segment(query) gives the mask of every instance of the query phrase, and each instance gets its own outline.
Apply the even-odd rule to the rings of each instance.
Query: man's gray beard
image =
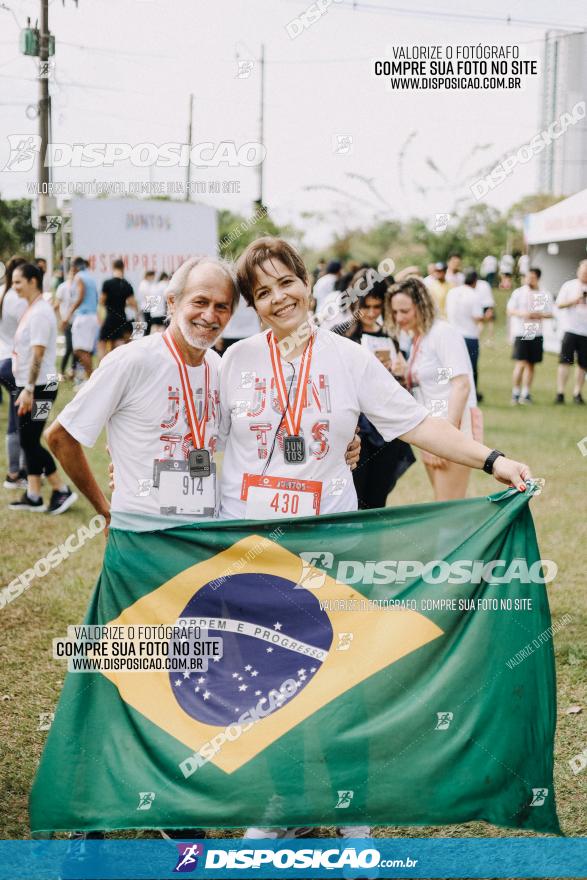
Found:
[[[199,336],[196,330],[190,322],[186,320],[182,315],[177,316],[177,323],[180,331],[186,342],[191,346],[198,349],[209,349],[214,345],[221,333],[220,327],[215,335],[210,342],[210,336],[206,339]]]

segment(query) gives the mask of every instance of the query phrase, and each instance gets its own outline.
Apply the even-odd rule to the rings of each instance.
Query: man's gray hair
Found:
[[[224,273],[232,288],[232,299],[231,308],[234,312],[239,302],[240,293],[237,285],[236,274],[232,263],[220,258],[205,256],[196,256],[188,259],[178,267],[172,276],[166,289],[166,297],[173,295],[177,304],[180,301],[185,291],[189,275],[192,269],[199,265],[210,264],[216,266]]]

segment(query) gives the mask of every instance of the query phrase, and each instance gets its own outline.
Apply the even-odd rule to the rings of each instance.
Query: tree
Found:
[[[31,221],[31,201],[27,199],[11,200],[4,200],[0,199],[0,258],[4,262],[16,253],[21,253],[25,256],[34,256],[34,231]]]
[[[299,231],[289,226],[278,226],[271,218],[266,208],[255,205],[255,210],[249,218],[245,217],[227,210],[219,210],[218,215],[218,230],[220,255],[228,259],[236,259],[251,242],[264,235],[281,236],[291,239],[299,240],[301,236]]]

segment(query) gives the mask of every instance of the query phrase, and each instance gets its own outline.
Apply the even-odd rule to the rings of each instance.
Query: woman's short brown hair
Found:
[[[237,280],[240,291],[249,306],[254,306],[254,288],[257,280],[256,269],[264,264],[268,260],[278,260],[282,263],[294,274],[306,284],[308,280],[308,274],[301,256],[288,242],[281,238],[269,236],[263,236],[249,244],[237,261]]]

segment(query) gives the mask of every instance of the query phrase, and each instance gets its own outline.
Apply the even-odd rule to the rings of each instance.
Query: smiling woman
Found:
[[[491,461],[492,450],[462,434],[450,424],[431,419],[426,409],[412,398],[372,353],[343,337],[314,326],[309,310],[309,275],[299,254],[283,239],[262,236],[247,247],[237,264],[237,280],[243,296],[269,330],[234,344],[224,356],[220,384],[222,431],[227,437],[221,498],[221,517],[263,519],[324,514],[357,509],[357,497],[344,453],[361,412],[367,416],[387,442],[399,437],[430,452],[471,467],[486,468],[499,480],[522,490],[530,469],[499,454]]]

